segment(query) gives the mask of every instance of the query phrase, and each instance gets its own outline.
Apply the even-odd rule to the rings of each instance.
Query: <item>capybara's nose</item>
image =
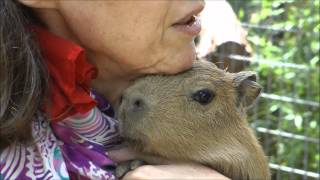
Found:
[[[145,103],[143,99],[140,97],[131,97],[129,100],[129,104],[128,111],[132,113],[137,113],[143,111],[145,107]]]
[[[129,94],[131,95],[123,96],[122,105],[122,116],[124,116],[128,118],[128,120],[136,122],[138,120],[144,117],[146,112],[147,112],[147,104],[145,98],[139,95],[137,95]]]
[[[121,95],[119,99],[119,103],[120,105],[123,101],[123,95]]]

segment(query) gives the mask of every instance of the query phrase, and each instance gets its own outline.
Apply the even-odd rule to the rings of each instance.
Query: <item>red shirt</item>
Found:
[[[96,101],[90,96],[90,89],[89,84],[91,80],[95,78],[97,74],[97,69],[92,65],[87,62],[84,49],[78,45],[72,42],[57,36],[40,27],[33,27],[33,31],[34,31],[40,47],[44,61],[44,63],[47,67],[49,74],[49,96],[45,103],[45,109],[51,120],[58,121],[77,113],[84,113],[90,110],[96,105]]]

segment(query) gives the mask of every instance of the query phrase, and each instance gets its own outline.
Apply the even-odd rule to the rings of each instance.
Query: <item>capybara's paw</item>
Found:
[[[133,170],[143,165],[145,165],[145,162],[140,160],[132,160],[130,163],[130,169]]]
[[[116,168],[115,173],[116,177],[119,178],[123,177],[126,173],[137,168],[142,165],[144,165],[144,162],[140,160],[129,160],[131,161],[126,161],[119,164],[118,165]]]

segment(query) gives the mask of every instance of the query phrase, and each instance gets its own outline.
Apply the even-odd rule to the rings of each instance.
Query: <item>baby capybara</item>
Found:
[[[263,151],[246,120],[246,110],[260,94],[261,87],[256,81],[256,75],[252,72],[229,73],[218,68],[213,64],[204,60],[200,60],[195,62],[191,70],[175,75],[151,75],[139,79],[125,91],[118,110],[120,134],[126,141],[130,147],[139,152],[172,160],[197,162],[208,166],[233,179],[270,179],[270,175],[267,160]]]

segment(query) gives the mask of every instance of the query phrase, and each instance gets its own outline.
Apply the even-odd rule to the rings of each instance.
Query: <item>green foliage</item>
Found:
[[[319,74],[320,63],[319,56],[320,47],[319,43],[320,17],[319,13],[320,1],[316,0],[234,0],[229,1],[242,22],[260,26],[261,28],[248,27],[248,40],[254,52],[254,58],[259,63],[252,63],[250,69],[258,72],[260,78],[259,82],[264,86],[265,93],[305,100],[309,102],[319,103],[320,98],[319,83],[320,79]],[[282,131],[312,138],[316,140],[319,138],[320,114],[319,107],[305,105],[297,103],[261,98],[256,107],[250,111],[250,118],[253,126]],[[277,136],[258,132],[258,135],[271,162],[282,165],[314,172],[319,173],[319,144],[312,142],[307,143],[302,140]],[[280,177],[279,172],[274,171],[274,177],[281,179],[300,179],[301,176],[283,173]]]

